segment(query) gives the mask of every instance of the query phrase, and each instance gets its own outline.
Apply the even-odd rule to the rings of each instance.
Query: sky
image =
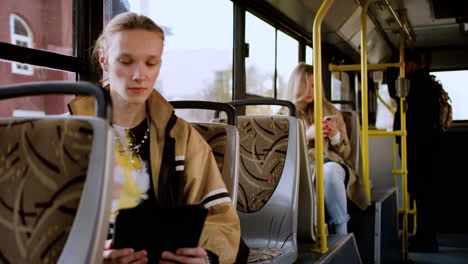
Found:
[[[468,75],[468,69],[463,71],[449,71],[435,72],[431,72],[442,84],[444,89],[448,94],[451,100],[452,110],[452,116],[453,120],[468,120],[468,103],[467,105],[468,93],[467,81]]]
[[[166,37],[162,68],[160,78],[165,96],[175,98],[188,98],[195,99],[208,84],[214,82],[214,71],[231,69],[232,65],[233,30],[233,5],[231,1],[209,0],[200,1],[182,0],[160,1],[136,0],[129,0],[131,11],[146,15],[153,19],[157,24],[170,29],[171,33]],[[273,74],[274,70],[274,28],[247,13],[246,42],[250,43],[250,51],[251,57],[246,59],[246,67],[254,66],[261,71]],[[278,74],[282,75],[286,81],[297,62],[297,42],[283,34],[278,34],[278,61]],[[272,86],[272,80],[264,82],[264,86]]]

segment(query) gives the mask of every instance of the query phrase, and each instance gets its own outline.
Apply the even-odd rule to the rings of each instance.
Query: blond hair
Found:
[[[154,21],[147,17],[143,15],[139,15],[135,13],[131,12],[125,12],[118,15],[112,18],[104,28],[102,32],[96,41],[93,51],[93,58],[98,61],[100,52],[106,52],[109,47],[109,39],[113,34],[127,30],[131,30],[140,29],[146,30],[160,34],[163,41],[165,37],[164,31]]]
[[[135,13],[131,12],[126,12],[117,15],[110,20],[104,28],[102,32],[96,41],[92,54],[93,62],[95,62],[99,71],[103,70],[99,66],[99,60],[100,52],[105,54],[109,47],[109,40],[112,35],[126,30],[132,30],[141,29],[157,33],[161,36],[161,37],[164,42],[165,36],[164,31],[154,21],[147,17],[143,15],[139,15]],[[100,80],[100,81],[105,89],[109,89],[109,84],[107,78],[105,78]]]
[[[314,66],[310,65],[303,62],[300,62],[294,69],[291,74],[288,84],[288,100],[292,102],[297,106],[301,104],[303,107],[307,105],[302,105],[303,101],[307,95],[303,93],[301,95],[300,90],[301,86],[309,87],[309,82],[306,75],[314,75]],[[327,101],[325,97],[321,97],[323,101]],[[315,89],[315,84],[314,87]]]

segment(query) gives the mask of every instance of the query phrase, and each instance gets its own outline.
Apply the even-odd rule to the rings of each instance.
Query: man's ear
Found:
[[[99,62],[101,67],[103,71],[103,72],[107,72],[108,70],[108,62],[102,49],[99,52]]]

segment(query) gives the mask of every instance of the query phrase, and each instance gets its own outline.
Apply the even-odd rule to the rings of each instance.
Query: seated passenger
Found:
[[[342,115],[334,106],[323,97],[323,118],[317,122],[314,122],[314,91],[313,66],[301,62],[293,71],[289,79],[288,90],[289,100],[295,104],[297,113],[297,117],[302,118],[306,124],[306,137],[308,144],[308,154],[311,161],[311,166],[315,165],[315,125],[319,125],[323,126],[324,145],[324,190],[326,207],[329,218],[329,224],[334,225],[336,234],[347,234],[347,223],[350,218],[347,211],[347,197],[362,209],[365,209],[369,204],[362,185],[359,180],[355,171],[347,164],[350,153],[350,146],[348,137]]]
[[[240,223],[235,209],[232,204],[211,150],[209,146],[190,124],[175,115],[172,107],[154,88],[161,67],[164,42],[164,31],[149,18],[132,13],[123,13],[113,18],[104,29],[97,41],[94,52],[104,73],[103,88],[109,92],[113,105],[113,130],[115,138],[115,151],[114,188],[111,217],[111,228],[119,209],[135,207],[141,203],[150,201],[163,207],[176,207],[184,205],[201,203],[209,210],[197,248],[180,248],[175,252],[163,251],[160,263],[224,263],[231,264],[235,262],[240,240]],[[147,252],[143,250],[136,252],[132,249],[112,249],[109,245],[104,252],[105,263],[148,263]],[[94,115],[94,99],[87,97],[78,97],[69,104],[72,115]]]

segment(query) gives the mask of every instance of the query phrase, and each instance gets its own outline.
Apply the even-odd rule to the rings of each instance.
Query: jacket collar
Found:
[[[165,133],[165,129],[174,109],[170,103],[158,92],[154,89],[147,101],[147,107],[151,121],[157,130],[157,135],[164,138]]]
[[[174,109],[168,101],[157,91],[153,90],[146,103],[150,118],[152,123],[157,131],[157,135],[163,137],[165,132],[165,128],[168,121]],[[93,97],[89,96],[78,96],[69,103],[69,105],[72,114],[76,115],[95,116],[95,101]]]
[[[95,100],[93,97],[89,96],[77,96],[76,98],[69,102],[68,106],[71,113],[71,114],[75,115],[94,116],[96,115],[95,108]]]

